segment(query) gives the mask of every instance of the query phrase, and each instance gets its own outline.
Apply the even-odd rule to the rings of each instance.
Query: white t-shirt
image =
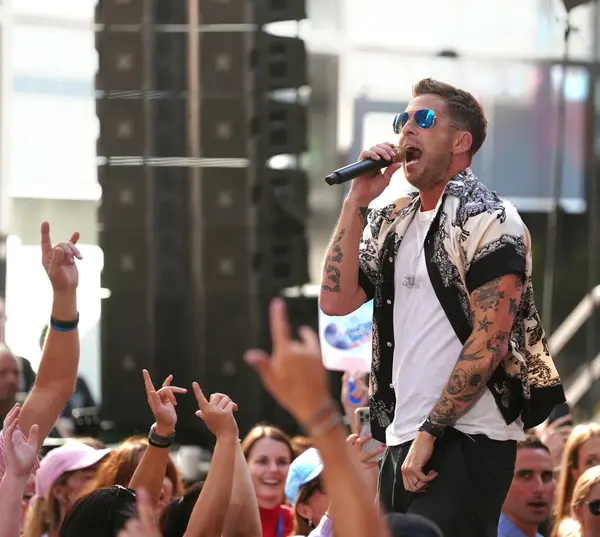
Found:
[[[417,212],[409,225],[398,251],[395,268],[394,329],[395,346],[393,359],[392,376],[396,400],[394,420],[386,430],[386,444],[397,445],[414,439],[420,422],[430,413],[443,391],[463,347],[439,302],[428,275],[425,260],[423,246],[429,227],[435,215],[434,211]],[[520,419],[507,426],[490,391],[486,388],[482,397],[456,424],[455,428],[467,434],[483,434],[494,440],[520,440],[525,437]],[[414,276],[414,284],[411,288],[401,284],[407,276]]]

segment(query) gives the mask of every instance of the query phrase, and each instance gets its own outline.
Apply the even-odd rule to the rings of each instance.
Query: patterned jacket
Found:
[[[473,331],[469,294],[483,284],[495,278],[511,273],[522,275],[525,284],[522,299],[511,330],[508,355],[487,384],[507,424],[513,423],[520,415],[526,430],[544,421],[555,406],[565,400],[561,380],[550,355],[546,339],[534,301],[531,279],[532,264],[530,235],[514,206],[486,187],[467,168],[450,179],[438,203],[435,216],[425,239],[424,254],[430,280],[441,305],[459,340],[464,344]],[[393,329],[394,281],[396,255],[403,237],[416,211],[420,210],[420,199],[416,193],[389,205],[369,212],[359,251],[359,282],[369,298],[374,298],[373,329],[373,352],[370,391],[371,425],[373,437],[385,443],[385,429],[393,421],[396,401],[392,383],[392,365],[395,342]]]

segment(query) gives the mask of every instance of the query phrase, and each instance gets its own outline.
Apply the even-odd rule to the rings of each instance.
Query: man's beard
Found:
[[[412,186],[423,192],[427,192],[432,190],[447,180],[447,174],[450,167],[451,157],[451,152],[441,153],[435,156],[428,155],[431,161],[427,162],[421,174],[416,178],[411,181],[407,178]]]

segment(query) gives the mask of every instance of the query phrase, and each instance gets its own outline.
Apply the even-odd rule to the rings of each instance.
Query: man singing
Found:
[[[516,441],[524,439],[524,430],[543,422],[555,405],[565,400],[561,382],[552,360],[534,303],[531,282],[531,238],[514,206],[485,187],[470,171],[471,159],[485,141],[487,124],[481,107],[471,94],[435,80],[425,79],[416,84],[408,108],[393,121],[404,159],[399,163],[393,162],[396,152],[392,143],[379,144],[361,154],[360,159],[383,159],[391,164],[384,170],[355,179],[345,201],[324,265],[319,305],[327,315],[347,315],[367,300],[374,299],[372,368],[370,394],[372,436],[387,444],[380,475],[380,500],[385,510],[420,514],[434,521],[446,537],[496,536],[501,508],[512,479],[516,453]],[[370,202],[381,194],[399,167],[418,193],[370,212],[365,226],[361,215]]]

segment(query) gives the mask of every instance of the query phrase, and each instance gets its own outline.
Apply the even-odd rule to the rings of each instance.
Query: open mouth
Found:
[[[547,502],[543,501],[535,501],[533,502],[528,502],[528,504],[529,506],[534,508],[535,509],[543,509],[547,508],[548,505]]]
[[[275,487],[281,485],[282,481],[281,479],[261,479],[261,482],[263,485]]]
[[[405,162],[406,164],[415,163],[419,161],[422,155],[422,151],[418,148],[410,146],[406,148],[405,155]]]

